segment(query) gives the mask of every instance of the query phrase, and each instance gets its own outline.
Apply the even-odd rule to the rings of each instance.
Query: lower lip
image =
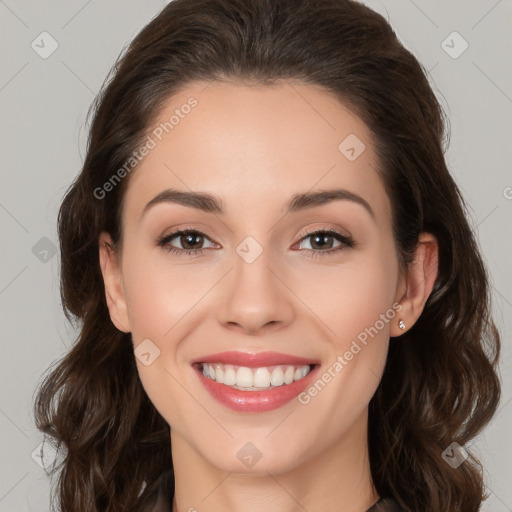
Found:
[[[268,390],[258,391],[246,391],[234,389],[229,386],[222,384],[204,376],[201,369],[196,368],[196,371],[202,383],[209,393],[221,403],[229,408],[238,412],[263,412],[276,409],[291,401],[309,386],[315,375],[319,366],[315,364],[306,377],[290,384],[285,384]]]

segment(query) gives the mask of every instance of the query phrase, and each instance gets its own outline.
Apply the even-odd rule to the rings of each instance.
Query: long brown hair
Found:
[[[475,512],[484,500],[482,466],[472,455],[456,469],[443,460],[442,452],[455,441],[463,447],[481,431],[495,413],[500,397],[500,382],[496,372],[501,340],[490,315],[489,283],[479,250],[466,218],[467,207],[443,157],[447,140],[445,115],[428,82],[426,71],[412,54],[402,46],[385,18],[354,0],[173,0],[144,28],[114,66],[94,104],[86,157],[82,170],[65,195],[58,217],[61,258],[61,297],[66,316],[81,329],[78,338],[68,353],[53,367],[39,387],[34,407],[37,426],[62,453],[57,490],[62,512],[133,511],[162,472],[172,468],[169,427],[152,404],[139,381],[130,335],[116,330],[109,317],[99,263],[98,239],[102,230],[110,233],[117,249],[121,242],[121,206],[129,175],[100,199],[96,193],[125,163],[145,138],[159,110],[171,95],[193,81],[249,80],[263,85],[287,79],[323,86],[369,126],[379,161],[379,172],[393,205],[393,232],[401,264],[409,264],[422,230],[434,234],[439,242],[439,274],[421,317],[406,334],[392,340],[382,381],[370,403],[368,437],[372,478],[380,496],[393,496],[406,512]]]

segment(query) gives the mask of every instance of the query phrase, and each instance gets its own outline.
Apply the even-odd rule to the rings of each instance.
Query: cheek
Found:
[[[383,372],[388,349],[390,324],[397,321],[399,305],[393,308],[398,268],[393,259],[389,261],[381,254],[362,258],[356,263],[339,268],[315,279],[311,275],[309,283],[304,282],[305,303],[315,304],[315,312],[321,320],[318,324],[325,334],[321,343],[327,355],[322,370],[317,379],[299,398],[299,402],[309,414],[319,419],[323,423],[322,438],[318,442],[327,444],[349,429],[368,405],[377,388]],[[318,283],[313,289],[313,283]]]
[[[194,315],[195,305],[214,283],[211,270],[197,266],[192,271],[189,267],[166,258],[165,252],[158,254],[157,249],[147,252],[132,252],[125,262],[124,269],[125,294],[133,337],[137,341],[143,338],[153,338],[158,339],[171,338],[174,326]]]
[[[136,356],[137,368],[141,382],[152,403],[167,422],[180,425],[186,422],[188,407],[193,407],[193,402],[182,383],[187,379],[178,359],[180,342],[185,335],[184,327],[196,314],[199,299],[205,294],[212,277],[201,272],[189,273],[183,265],[173,263],[155,250],[141,251],[133,250],[127,254],[123,264],[124,285],[133,342],[136,352],[139,345],[150,340],[151,363],[147,366]]]
[[[383,338],[389,333],[389,321],[395,316],[395,311],[392,307],[395,297],[398,273],[398,264],[393,254],[368,251],[364,253],[354,254],[348,262],[330,266],[320,266],[308,272],[301,268],[294,277],[297,294],[315,317],[321,321],[327,339],[334,341],[340,350],[360,333],[376,324]],[[384,313],[385,317],[384,326],[379,320]]]

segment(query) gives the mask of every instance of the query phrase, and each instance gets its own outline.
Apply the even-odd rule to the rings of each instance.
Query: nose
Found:
[[[225,277],[223,285],[221,303],[218,313],[218,320],[224,327],[251,335],[258,335],[263,331],[280,329],[291,323],[294,317],[293,294],[286,283],[286,279],[283,273],[273,268],[267,257],[268,251],[264,251],[252,264],[247,262],[236,254],[234,258],[234,269]]]

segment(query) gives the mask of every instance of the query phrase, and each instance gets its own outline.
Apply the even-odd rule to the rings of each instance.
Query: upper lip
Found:
[[[265,352],[256,353],[236,351],[229,351],[219,353],[211,354],[200,357],[193,360],[191,364],[200,363],[214,363],[231,364],[237,366],[251,367],[253,368],[278,365],[311,365],[318,364],[320,361],[287,354],[269,351]]]

